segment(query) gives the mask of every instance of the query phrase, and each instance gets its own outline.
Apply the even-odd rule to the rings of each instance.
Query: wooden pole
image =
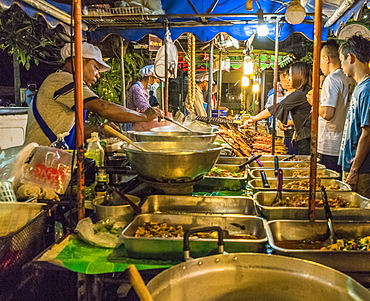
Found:
[[[169,117],[168,110],[168,105],[169,97],[168,99],[169,92],[169,88],[168,65],[168,43],[167,34],[169,29],[167,19],[166,21],[165,34],[164,38],[165,54],[165,80],[164,99],[164,107],[165,115]]]
[[[279,43],[279,24],[280,18],[278,17],[276,18],[275,35],[275,53],[274,70],[273,87],[274,91],[273,104],[273,113],[272,134],[272,155],[275,155],[275,149],[276,129],[276,114],[277,96],[277,92],[278,72],[278,63]]]
[[[74,40],[75,54],[74,58],[75,62],[74,67],[75,65],[75,103],[76,111],[75,115],[76,131],[77,170],[77,184],[78,188],[77,190],[78,212],[78,220],[85,218],[84,189],[84,151],[84,130],[83,97],[83,80],[82,47],[82,27],[81,0],[74,0],[73,12],[74,28]]]
[[[313,101],[312,112],[311,135],[311,155],[310,178],[309,210],[309,217],[310,221],[315,221],[315,206],[317,177],[317,142],[319,102],[319,91],[320,61],[321,44],[322,26],[322,0],[315,0],[314,33],[314,41],[313,64]]]

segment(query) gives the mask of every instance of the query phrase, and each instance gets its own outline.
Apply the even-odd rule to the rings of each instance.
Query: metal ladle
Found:
[[[325,215],[326,219],[327,219],[327,223],[329,235],[329,238],[324,242],[324,246],[327,246],[336,243],[338,239],[335,234],[332,219],[333,219],[332,215],[328,201],[325,188],[324,186],[321,186],[322,197]]]
[[[197,133],[197,131],[195,131],[185,126],[179,122],[176,121],[168,117],[164,116],[164,118],[165,120],[175,124],[176,125],[190,132]]]
[[[148,150],[140,146],[124,135],[118,131],[107,125],[104,125],[104,130],[114,135],[124,141],[132,145],[138,149],[145,152],[148,152]]]

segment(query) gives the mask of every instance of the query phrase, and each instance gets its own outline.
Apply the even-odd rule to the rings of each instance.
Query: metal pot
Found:
[[[125,148],[126,153],[132,167],[138,174],[147,179],[162,182],[189,182],[208,173],[216,161],[223,147],[215,144],[205,144],[177,142],[163,141],[165,142],[140,142],[136,143],[149,151],[145,152],[129,147]]]
[[[178,142],[199,143],[214,143],[216,136],[216,134],[208,133],[204,133],[198,132],[200,133],[182,132],[160,132],[149,131],[145,132],[135,132],[134,134],[136,141],[140,142],[149,141],[169,141]]]
[[[249,253],[237,253],[239,254],[217,255],[197,259],[182,263],[162,272],[151,280],[147,286],[155,301],[187,301],[191,300],[214,301],[219,300],[228,301],[263,301],[267,300],[282,301],[303,301],[307,300],[324,301],[331,300],[350,301],[354,300],[361,301],[370,300],[370,292],[352,278],[340,272],[330,268],[313,262],[275,255]]]
[[[104,201],[104,197],[98,197],[93,200],[93,204],[96,216],[97,216],[98,220],[107,219],[105,218],[120,216],[126,223],[130,222],[134,215],[134,211],[130,205],[121,205],[124,201],[114,192],[113,205],[107,206],[101,205]],[[136,204],[139,204],[140,198],[130,195],[125,195]]]

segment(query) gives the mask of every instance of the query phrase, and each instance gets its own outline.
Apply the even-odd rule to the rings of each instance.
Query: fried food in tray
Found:
[[[309,197],[307,196],[303,196],[299,194],[296,195],[292,197],[287,197],[281,201],[277,202],[272,205],[274,207],[308,207],[309,203]],[[350,202],[341,196],[338,196],[334,198],[328,198],[328,202],[330,207],[333,208],[360,208],[360,206],[358,205],[351,205]],[[320,199],[315,199],[316,207],[323,207],[323,201]]]
[[[307,179],[303,180],[296,180],[283,184],[283,189],[300,189],[305,190],[309,189],[310,183],[311,182]],[[340,188],[341,187],[337,184],[334,184],[324,187],[328,190],[339,190]],[[320,187],[321,185],[321,178],[319,177],[317,177],[317,187]]]
[[[370,236],[366,236],[366,237],[350,239],[338,239],[336,243],[321,248],[322,251],[351,251],[355,250],[360,251],[370,251]]]
[[[232,172],[218,167],[214,167],[208,172],[207,176],[212,177],[225,177],[236,178],[240,178],[244,177],[244,172]]]
[[[182,225],[170,225],[166,223],[146,222],[143,226],[139,226],[136,231],[134,237],[154,237],[165,238],[184,237],[184,230]],[[218,234],[217,230],[212,232],[199,232],[189,235],[193,238],[206,239],[218,239]],[[224,238],[238,239],[236,238],[243,239],[253,239],[258,240],[257,236],[251,234],[233,235],[229,235],[227,232]]]
[[[251,153],[258,154],[271,154],[272,146],[272,136],[265,132],[259,132],[251,130],[241,130],[231,125],[228,124],[224,125],[220,125],[221,131],[217,136],[219,140],[222,140],[232,147],[235,155],[239,157],[250,157]],[[285,146],[281,140],[275,139],[275,154],[286,154],[287,151]]]

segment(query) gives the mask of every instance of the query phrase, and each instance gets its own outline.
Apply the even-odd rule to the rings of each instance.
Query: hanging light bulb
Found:
[[[245,75],[249,75],[253,74],[254,65],[253,67],[253,61],[249,55],[247,55],[244,57],[243,68],[243,74]]]
[[[290,5],[287,9],[285,13],[285,17],[288,23],[293,24],[297,24],[302,23],[305,18],[306,14],[305,8],[301,5],[300,0],[292,0]]]
[[[246,0],[245,9],[248,10],[253,10],[253,4],[252,0]]]
[[[260,91],[260,87],[258,82],[256,80],[253,84],[252,88],[252,92],[254,93],[258,93]]]
[[[263,17],[263,13],[262,9],[257,10],[258,20],[257,32],[258,36],[267,36],[269,32],[268,26],[267,26],[266,22],[265,22]]]
[[[243,75],[242,80],[242,86],[244,87],[248,87],[250,85],[250,81],[249,76],[245,75]]]

